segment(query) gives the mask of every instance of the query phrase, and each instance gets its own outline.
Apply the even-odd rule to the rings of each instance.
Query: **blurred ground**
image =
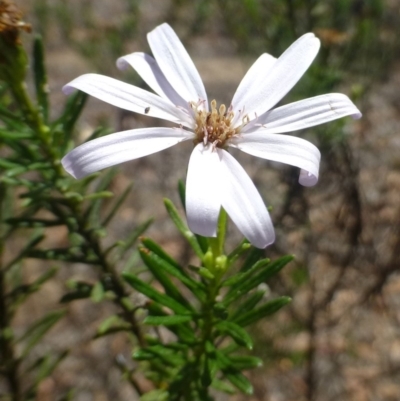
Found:
[[[297,262],[275,282],[271,283],[271,292],[289,294],[295,299],[292,306],[279,314],[278,319],[252,329],[256,340],[255,353],[265,358],[265,366],[248,374],[255,386],[255,396],[218,397],[218,400],[295,401],[396,401],[400,400],[400,237],[399,228],[400,206],[400,59],[387,66],[384,78],[369,83],[368,95],[358,104],[364,115],[362,120],[344,124],[345,142],[324,150],[319,184],[315,188],[298,189],[288,179],[293,173],[291,169],[235,153],[253,179],[267,203],[272,206],[278,237],[276,246],[267,251],[268,256],[295,253]],[[49,334],[43,347],[60,350],[72,347],[71,354],[42,386],[39,401],[53,400],[60,393],[74,387],[76,401],[135,400],[134,391],[122,380],[118,368],[111,368],[116,355],[121,354],[130,362],[130,342],[123,336],[91,341],[96,329],[111,307],[85,302],[71,303],[67,318]],[[154,215],[155,221],[148,235],[160,241],[178,257],[187,258],[184,244],[167,218],[161,201],[165,196],[177,201],[176,185],[178,179],[184,178],[191,145],[185,144],[121,166],[121,173],[112,185],[115,192],[121,192],[129,181],[134,180],[135,188],[108,235],[122,238],[129,228]],[[23,1],[18,2],[36,31],[46,31],[48,73],[54,116],[65,100],[61,90],[63,84],[83,73],[101,72],[126,81],[132,76],[118,72],[106,51],[97,59],[92,59],[63,37],[61,22],[71,24],[75,41],[100,41],[102,35],[82,28],[80,15],[65,15],[55,23],[45,19],[44,6],[55,11],[58,1]],[[238,56],[235,43],[222,28],[213,27],[209,34],[185,38],[189,51],[203,79],[210,98],[229,103],[236,87],[253,59]],[[21,312],[16,321],[17,327],[24,327],[52,303],[56,305],[64,289],[64,282],[70,278],[95,279],[95,273],[88,266],[70,266],[61,269],[55,281],[46,285]],[[161,123],[123,112],[91,98],[80,121],[82,141],[101,121],[117,130]],[[141,3],[137,25],[138,37],[124,43],[125,53],[146,50],[145,33],[170,16],[170,1],[147,0]],[[126,2],[97,0],[91,18],[100,31],[113,26],[126,11]],[[35,277],[43,267],[38,263],[32,263],[27,275]],[[65,232],[54,232],[51,241],[62,242]],[[177,32],[185,36],[185,27],[177,24]],[[79,0],[68,2],[78,10]],[[237,231],[232,228],[232,236],[239,239]],[[342,91],[349,94],[348,90],[344,84]]]

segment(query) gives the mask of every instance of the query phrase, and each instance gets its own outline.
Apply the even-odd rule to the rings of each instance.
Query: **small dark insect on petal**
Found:
[[[144,111],[146,115],[147,114],[148,114],[150,110],[150,107],[146,107]]]

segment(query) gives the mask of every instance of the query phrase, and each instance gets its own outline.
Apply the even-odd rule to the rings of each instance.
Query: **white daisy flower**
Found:
[[[263,248],[272,243],[275,238],[273,226],[265,204],[253,183],[243,168],[227,151],[227,147],[233,147],[255,156],[274,161],[285,163],[300,168],[299,184],[310,187],[317,183],[320,158],[320,152],[312,143],[300,138],[282,134],[328,122],[346,116],[360,118],[361,114],[354,104],[343,94],[328,94],[314,97],[272,109],[298,81],[313,61],[320,47],[320,41],[311,33],[303,35],[277,59],[265,53],[258,58],[241,81],[229,107],[222,104],[218,107],[215,100],[208,103],[206,92],[199,74],[186,50],[171,27],[164,23],[148,34],[148,39],[154,58],[144,53],[132,53],[117,60],[117,65],[121,70],[131,65],[156,94],[105,76],[94,74],[81,75],[62,89],[67,94],[77,89],[120,108],[142,114],[167,120],[177,124],[176,128],[153,128],[135,129],[116,133],[87,142],[74,149],[62,159],[63,166],[74,178],[81,178],[98,170],[154,153],[186,140],[193,140],[195,144],[189,163],[186,185],[186,211],[189,228],[195,233],[208,237],[215,237],[219,211],[223,207],[242,234],[256,247]]]

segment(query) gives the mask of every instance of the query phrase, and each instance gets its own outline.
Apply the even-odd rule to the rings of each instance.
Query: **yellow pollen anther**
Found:
[[[209,142],[213,148],[218,147],[224,147],[225,142],[237,134],[246,123],[243,118],[242,124],[238,127],[234,128],[232,125],[234,114],[230,107],[227,112],[227,107],[223,104],[221,104],[218,109],[216,100],[212,100],[210,104],[211,108],[210,112],[204,110],[199,107],[200,103],[191,103],[191,107],[194,111],[196,142],[203,142],[206,146]]]

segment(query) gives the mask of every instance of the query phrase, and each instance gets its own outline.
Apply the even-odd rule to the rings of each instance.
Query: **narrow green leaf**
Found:
[[[131,327],[130,324],[125,321],[120,317],[115,315],[112,315],[103,321],[97,330],[97,332],[94,338],[99,338],[108,335],[123,331],[131,331]]]
[[[228,369],[233,369],[233,366],[231,361],[226,354],[226,352],[224,352],[224,353],[219,350],[216,350],[215,354],[216,360],[218,364],[219,369],[223,371],[230,370]]]
[[[85,141],[86,142],[92,141],[92,140],[106,135],[111,133],[113,131],[106,127],[97,127],[92,133]]]
[[[246,394],[251,395],[253,394],[253,388],[249,380],[241,373],[238,371],[231,370],[224,372],[224,376],[237,388],[242,392]]]
[[[200,379],[202,384],[202,386],[206,388],[210,386],[212,382],[212,371],[211,373],[212,367],[210,362],[210,358],[206,355],[204,359],[203,366]]]
[[[88,220],[92,226],[99,226],[101,221],[101,209],[105,198],[100,197],[91,201],[88,206],[84,213],[84,220]],[[107,171],[99,177],[96,183],[95,193],[100,192],[106,191],[109,187],[117,172],[117,168],[110,168],[112,169],[107,169]],[[82,182],[82,187],[80,187],[80,192],[86,192],[87,188],[87,184]]]
[[[0,107],[0,118],[2,118],[8,125],[12,125],[14,127],[21,127],[21,116],[10,112],[8,109],[1,106]],[[9,120],[15,123],[16,124],[9,124],[9,123],[8,119]]]
[[[69,351],[63,351],[62,353],[54,356],[53,353],[47,355],[40,367],[38,374],[36,378],[36,385],[40,383],[41,381],[50,376],[57,367],[68,355]]]
[[[178,269],[184,274],[185,274],[184,270],[180,264],[173,258],[160,246],[155,242],[149,238],[145,237],[140,238],[140,239],[143,245],[159,257]]]
[[[243,290],[247,292],[256,287],[260,284],[265,282],[269,279],[275,275],[284,267],[295,258],[291,255],[287,255],[282,257],[271,262],[267,259],[261,260],[254,265],[254,270],[256,274],[249,279]],[[240,288],[239,284],[232,287]]]
[[[11,169],[7,170],[6,175],[9,177],[14,177],[22,174],[28,171],[26,167],[21,166]]]
[[[58,267],[51,267],[45,272],[36,279],[32,284],[33,286],[37,288],[39,287],[50,279],[56,274],[59,269]]]
[[[31,132],[16,132],[9,130],[0,129],[0,139],[6,140],[7,139],[17,141],[15,140],[30,139],[33,137],[33,133]]]
[[[60,220],[55,220],[35,218],[28,218],[20,217],[18,218],[10,218],[5,220],[5,223],[16,227],[25,228],[51,227],[63,225],[64,223]]]
[[[153,253],[146,248],[140,247],[139,250],[140,255],[143,261],[156,279],[163,287],[167,295],[174,299],[181,304],[183,304],[190,309],[193,309],[186,298],[182,295],[177,287],[170,279],[166,273],[165,266],[173,267]]]
[[[236,317],[234,321],[239,325],[243,327],[253,323],[259,320],[276,312],[284,306],[291,302],[291,297],[283,296],[270,301],[258,308],[240,315]]]
[[[90,296],[92,302],[97,303],[101,302],[104,298],[105,293],[103,285],[99,280],[92,288]]]
[[[5,176],[1,176],[0,178],[0,182],[9,186],[17,186],[21,185],[21,181],[16,179],[7,177]]]
[[[97,333],[100,334],[104,333],[106,331],[111,327],[115,325],[117,325],[123,322],[125,322],[119,316],[115,315],[110,315],[112,316],[107,317],[100,325],[97,330]]]
[[[260,367],[263,365],[263,361],[259,358],[252,356],[232,355],[228,355],[228,357],[235,368],[240,371],[252,369]]]
[[[126,261],[123,265],[123,269],[122,270],[127,272],[130,273],[136,273],[137,275],[137,267],[139,266],[140,262],[140,256],[138,250],[134,247],[126,259]],[[120,247],[124,246],[125,244],[121,241],[118,241]],[[119,249],[117,253],[116,251],[116,256],[117,258],[120,256],[120,252]],[[122,242],[122,246],[120,243]]]
[[[122,242],[120,254],[121,257],[131,248],[134,243],[149,227],[153,222],[152,218],[146,221],[138,226],[137,228],[133,230],[126,240]]]
[[[39,106],[40,106],[44,121],[46,123],[48,119],[48,111],[49,107],[48,100],[48,91],[47,78],[45,66],[44,53],[43,40],[37,35],[34,41],[33,54],[33,63],[34,79],[37,99]]]
[[[213,310],[216,317],[220,319],[225,321],[228,317],[229,314],[227,308],[222,304],[218,302],[214,304]]]
[[[103,221],[102,226],[107,226],[112,219],[120,208],[123,203],[126,199],[130,192],[133,186],[133,183],[131,183],[118,198],[113,206]]]
[[[109,191],[101,191],[99,192],[95,192],[84,196],[83,199],[86,200],[102,199],[107,198],[111,198],[114,196],[113,192]]]
[[[65,198],[70,199],[78,203],[83,201],[84,200],[83,196],[79,193],[74,191],[67,191],[69,192],[65,192],[64,195]]]
[[[251,338],[249,334],[241,327],[237,324],[233,322],[229,321],[221,321],[216,324],[216,329],[223,334],[228,335],[238,344],[244,346],[250,350],[253,348],[253,343]]]
[[[11,160],[4,158],[0,158],[0,168],[7,169],[5,170],[13,169],[21,167],[21,163]],[[24,163],[24,161],[21,162]]]
[[[175,352],[181,352],[185,353],[191,349],[191,347],[178,341],[179,342],[173,342],[165,344],[163,345],[168,348],[169,348]]]
[[[246,273],[244,272],[240,272],[228,278],[221,283],[221,287],[230,287],[236,284],[241,282],[246,276]]]
[[[58,270],[57,266],[49,269],[33,282],[30,284],[25,284],[15,287],[9,295],[9,296],[13,301],[15,307],[20,304],[24,302],[30,295],[36,292],[40,289],[42,284],[43,284],[54,276]]]
[[[62,296],[61,300],[60,298],[60,303],[67,303],[76,300],[88,298],[90,297],[92,291],[93,285],[85,282],[78,282],[74,283],[74,290]]]
[[[113,326],[101,333],[96,333],[96,335],[92,338],[96,339],[110,335],[122,332],[132,333],[132,327],[127,324],[123,324],[119,326]]]
[[[24,335],[17,341],[25,343],[21,356],[24,359],[32,349],[52,327],[66,314],[66,310],[61,310],[48,313],[48,314],[28,328]]]
[[[201,259],[205,256],[196,237],[188,228],[182,220],[177,210],[172,202],[168,199],[164,199],[164,202],[166,209],[175,225],[181,233],[187,240],[198,257]]]
[[[251,248],[249,253],[246,258],[241,268],[241,271],[244,272],[250,269],[256,262],[262,258],[264,254],[264,250],[256,248],[252,247],[254,248]]]
[[[178,191],[181,203],[182,206],[185,211],[186,209],[186,187],[183,181],[179,179],[178,184]]]
[[[148,284],[144,282],[135,276],[131,274],[127,273],[123,273],[122,275],[126,282],[139,292],[145,295],[149,298],[158,303],[169,308],[178,314],[186,314],[192,312],[187,307],[179,303],[168,295],[160,293]]]
[[[31,250],[45,238],[45,236],[41,234],[37,235],[34,235],[16,257],[9,262],[3,269],[6,271],[21,260],[23,258],[29,254]]]
[[[213,378],[215,378],[219,370],[219,366],[215,358],[215,347],[211,342],[207,341],[206,344],[206,353],[201,360],[201,374],[200,378],[203,387],[208,387],[211,385]]]
[[[218,218],[217,231],[217,235],[219,256],[224,254],[224,249],[225,239],[227,227],[227,214],[226,212],[222,207]]]
[[[4,144],[8,146],[12,150],[14,151],[14,155],[21,160],[25,160],[25,164],[29,164],[33,160],[41,160],[42,154],[41,150],[38,146],[38,144],[33,141],[34,137],[31,136],[32,141],[18,141],[17,138],[4,138]],[[20,127],[16,127],[11,130],[20,130],[19,133],[22,134],[25,132],[29,134],[31,131],[24,129],[24,126]]]
[[[150,240],[146,239],[142,239],[142,243],[152,248],[156,252],[146,251],[141,251],[141,255],[143,260],[149,268],[155,269],[159,271],[165,272],[175,277],[194,293],[199,300],[204,300],[205,294],[205,289],[203,284],[194,280],[185,272],[181,266],[168,255],[156,244]]]
[[[229,266],[233,264],[239,257],[251,248],[251,245],[246,238],[228,255],[228,264]]]
[[[195,235],[196,239],[199,244],[200,248],[203,253],[206,253],[209,247],[209,241],[207,237],[204,237],[200,235],[196,234]]]
[[[241,391],[247,394],[252,394],[253,390],[252,385],[246,377],[242,375],[240,371],[234,367],[235,361],[230,359],[227,355],[217,350],[216,355],[217,362],[224,375],[224,377],[230,381],[233,385]]]
[[[139,360],[152,360],[157,359],[165,365],[174,367],[181,366],[184,362],[181,354],[165,346],[160,344],[161,345],[150,346],[134,351],[132,355],[134,359]]]
[[[214,358],[215,358],[216,348],[214,344],[210,341],[206,341],[205,346],[206,353]]]
[[[48,200],[49,199],[47,196],[50,192],[53,187],[53,184],[38,182],[33,186],[27,186],[28,190],[28,191],[21,194],[20,197],[22,199],[26,198],[39,199],[44,199]]]
[[[288,255],[271,262],[267,259],[260,260],[243,274],[240,281],[232,286],[222,302],[223,304],[227,305],[244,295],[260,284],[266,282],[270,278],[276,274],[293,259],[293,255]]]
[[[73,253],[81,250],[76,248],[62,248],[60,249],[47,249],[42,250],[38,249],[33,249],[27,252],[26,256],[32,258],[51,260],[65,261],[73,263],[99,264],[99,260],[98,260],[96,255],[88,251],[86,254],[79,254],[77,255]]]
[[[68,97],[64,112],[61,118],[56,122],[63,124],[64,130],[67,135],[71,135],[75,124],[81,113],[88,97],[86,94],[80,91],[78,91]]]
[[[38,387],[45,378],[49,377],[62,361],[68,355],[68,351],[64,351],[59,354],[55,354],[54,352],[50,352],[43,356],[35,360],[33,364],[27,368],[27,371],[30,372],[36,371],[36,376],[33,383],[28,387],[24,391],[24,400],[32,400],[37,399],[37,395]]]
[[[196,270],[201,277],[211,280],[213,280],[215,277],[207,268],[201,267],[197,269]]]
[[[236,389],[228,383],[224,381],[214,378],[214,379],[212,382],[211,387],[212,387],[217,390],[228,394],[233,395],[236,393]]]
[[[189,325],[185,324],[181,324],[179,325],[169,326],[168,329],[176,335],[179,340],[179,344],[182,346],[187,346],[186,344],[192,345],[197,342],[197,340],[192,329]],[[154,303],[146,304],[146,308],[148,311],[150,316],[169,316],[162,308],[159,304]],[[171,346],[171,344],[168,345]]]
[[[134,351],[132,354],[132,358],[136,360],[143,361],[148,360],[152,360],[157,358],[157,356],[153,353],[148,352],[147,349],[141,349]]]
[[[258,303],[262,300],[266,292],[265,290],[258,290],[248,295],[248,298],[241,302],[237,310],[232,313],[230,317],[230,320],[234,321],[236,317],[237,317],[241,314],[254,309]]]
[[[179,315],[157,316],[150,316],[152,315],[148,316],[144,319],[144,323],[149,325],[153,325],[157,326],[158,325],[169,326],[189,322],[192,320],[192,316],[186,315]]]
[[[166,390],[156,389],[157,390],[152,390],[148,392],[140,397],[140,401],[167,401],[169,398],[169,394]]]
[[[228,305],[235,300],[241,296],[247,294],[250,290],[254,288],[253,285],[256,286],[263,282],[264,278],[269,270],[270,266],[270,259],[262,259],[257,262],[249,269],[244,272],[241,271],[228,279],[230,282],[230,288],[223,301],[224,305]],[[221,285],[225,285],[224,281]]]

